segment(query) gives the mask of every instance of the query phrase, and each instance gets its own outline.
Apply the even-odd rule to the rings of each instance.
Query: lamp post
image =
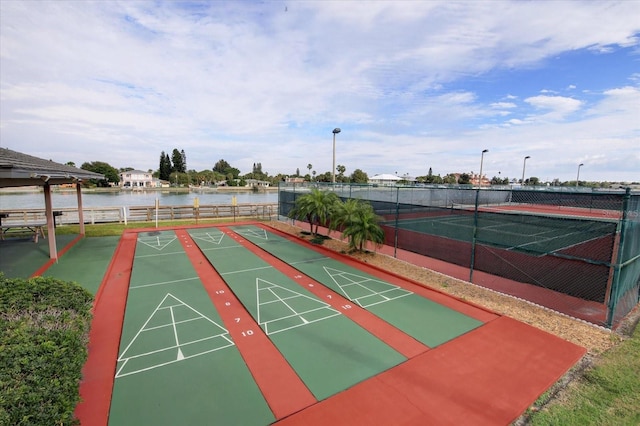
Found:
[[[482,152],[481,157],[481,161],[479,177],[479,186],[482,186],[482,176],[483,164],[483,160],[484,154],[488,152],[489,151],[488,149],[484,149]]]
[[[530,156],[525,156],[524,159],[523,165],[523,169],[522,176],[521,185],[524,186],[525,182],[525,176],[526,160],[530,158]]]
[[[336,134],[340,133],[342,129],[338,128],[336,128],[332,131],[333,135],[333,154],[332,175],[332,183],[335,183],[335,176],[336,162],[335,157],[336,159],[335,150],[335,146]]]
[[[576,182],[576,187],[580,186],[579,185],[579,182],[580,168],[585,164],[581,163],[580,163],[578,167]]]

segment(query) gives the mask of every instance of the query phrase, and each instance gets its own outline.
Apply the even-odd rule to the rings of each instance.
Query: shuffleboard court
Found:
[[[190,235],[236,296],[291,365],[316,398],[324,399],[403,362],[406,358],[345,316],[341,312],[308,291],[261,259],[218,228],[190,229]]]
[[[509,424],[583,355],[585,349],[529,326],[450,297],[406,279],[291,237],[298,250],[305,249],[351,267],[355,272],[415,293],[485,324],[431,349],[360,306],[375,300],[364,293],[356,295],[357,304],[250,242],[247,237],[264,239],[270,233],[287,239],[287,235],[258,223],[246,223],[239,228],[245,236],[227,228],[239,224],[158,231],[146,229],[124,232],[96,298],[95,315],[90,334],[89,357],[82,374],[81,393],[83,401],[75,410],[82,424],[203,424],[282,425],[423,424]],[[347,381],[340,373],[356,364],[365,364],[370,378]],[[242,276],[229,287],[204,254],[213,259],[221,258],[221,270],[226,264],[225,276]],[[339,317],[352,322],[346,334],[338,327],[323,328]],[[301,373],[319,395],[329,395],[332,387],[336,393],[319,401],[296,373]],[[325,357],[357,363],[331,364]],[[321,314],[334,311],[340,314],[320,320]],[[261,274],[270,269],[281,272],[282,276]],[[393,298],[386,296],[393,304],[412,296]],[[415,322],[424,321],[422,316],[411,313]],[[353,305],[344,311],[339,303]],[[330,294],[334,301],[322,304]],[[390,302],[372,304],[371,308]]]
[[[483,322],[421,296],[407,289],[385,281],[331,258],[325,256],[320,253],[260,227],[251,225],[229,227],[264,250],[293,266],[303,273],[325,285],[353,302],[366,309],[428,346],[432,348],[481,326]]]
[[[174,231],[139,232],[131,277],[116,369],[109,419],[111,425],[172,424],[269,424],[275,419],[217,311],[213,305]]]

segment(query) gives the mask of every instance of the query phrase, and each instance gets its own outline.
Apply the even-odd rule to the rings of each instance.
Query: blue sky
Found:
[[[640,1],[465,1],[145,2],[11,1],[0,1],[0,146],[60,162],[105,161],[117,168],[157,169],[161,150],[185,149],[188,169],[210,169],[221,158],[246,174],[258,161],[268,174],[306,172],[308,163],[320,174],[331,170],[333,128],[341,127],[336,144],[336,163],[345,166],[347,175],[359,168],[371,176],[380,173],[417,175],[479,172],[481,150],[488,149],[482,170],[487,176],[521,178],[524,157],[528,155],[525,174],[544,180],[574,180],[581,162],[580,180],[640,182]]]

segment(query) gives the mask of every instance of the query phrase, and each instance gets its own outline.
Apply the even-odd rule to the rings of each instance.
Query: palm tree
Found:
[[[322,191],[316,188],[312,188],[310,192],[297,198],[294,207],[289,213],[289,217],[300,220],[305,220],[309,222],[310,226],[310,230],[312,234],[317,235],[319,226],[324,226],[328,223],[339,200],[338,196],[334,192],[326,191]],[[313,227],[315,223],[315,232]]]
[[[332,226],[334,221],[340,226],[344,226],[343,237],[348,238],[349,248],[352,250],[364,251],[365,245],[367,241],[373,242],[376,246],[380,246],[384,241],[384,232],[379,225],[380,218],[376,215],[371,205],[363,201],[350,199],[337,209],[337,215],[332,221]]]
[[[362,208],[363,201],[356,199],[350,199],[340,203],[336,207],[335,212],[331,219],[330,228],[331,230],[344,229],[351,223],[357,219],[359,213]]]

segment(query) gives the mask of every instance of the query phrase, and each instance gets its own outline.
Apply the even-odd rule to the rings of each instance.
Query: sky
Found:
[[[268,175],[307,173],[309,163],[318,174],[332,171],[334,127],[342,129],[335,139],[336,165],[344,165],[348,176],[357,168],[371,176],[382,173],[416,176],[479,172],[481,162],[484,176],[506,178],[536,177],[543,181],[575,181],[578,174],[583,181],[640,182],[640,1],[268,1],[69,1],[1,0],[0,5],[0,146],[61,163],[103,161],[116,168],[158,169],[161,151],[185,150],[188,170],[210,170],[220,158],[247,174],[257,162]]]

